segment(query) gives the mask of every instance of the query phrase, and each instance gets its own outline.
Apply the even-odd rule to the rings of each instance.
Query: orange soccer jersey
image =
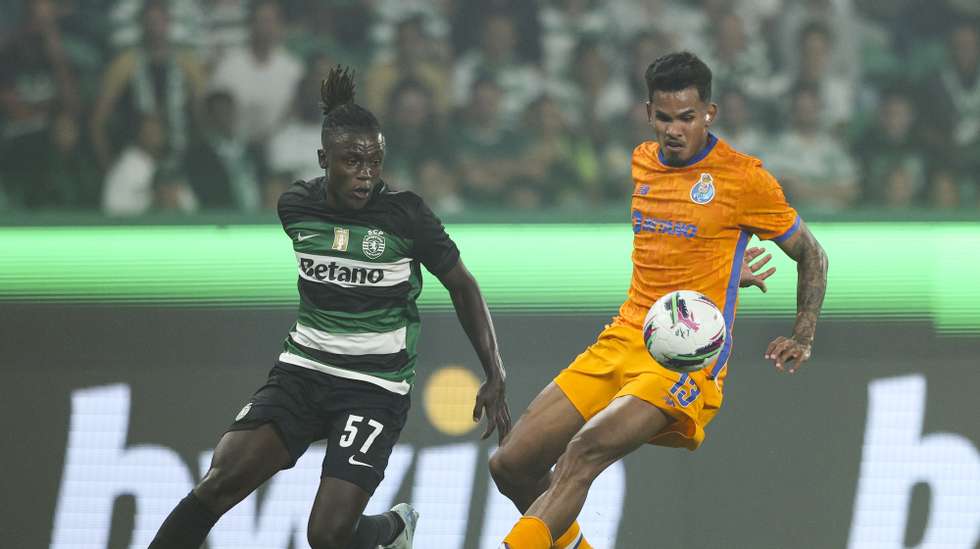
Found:
[[[633,159],[634,187],[631,214],[634,233],[633,272],[629,294],[613,324],[607,327],[593,344],[554,379],[557,384],[586,421],[601,411],[616,397],[633,396],[655,405],[675,420],[649,442],[662,445],[696,449],[705,437],[704,429],[721,407],[725,368],[732,346],[731,329],[735,313],[740,270],[746,246],[752,234],[776,241],[790,237],[800,225],[796,212],[788,205],[776,180],[762,168],[760,160],[738,153],[722,141],[710,135],[707,147],[684,167],[668,167],[660,161],[657,143],[645,142],[635,149]],[[682,289],[704,293],[722,310],[729,332],[718,359],[707,367],[691,374],[680,374],[659,366],[647,351],[640,331],[649,307],[665,293]]]
[[[753,234],[764,240],[782,241],[790,237],[800,225],[798,214],[786,201],[778,182],[763,168],[760,160],[738,152],[722,140],[710,135],[707,147],[683,167],[668,167],[660,160],[658,143],[649,141],[633,150],[633,199],[630,213],[633,221],[633,274],[628,296],[615,321],[640,329],[651,305],[664,294],[676,290],[694,290],[707,296],[721,309],[730,332],[734,320],[738,296],[739,274],[746,245]],[[732,347],[732,338],[728,337],[709,377],[716,377],[725,366]]]
[[[650,306],[660,297],[671,291],[681,289],[698,291],[711,299],[723,313],[730,336],[736,309],[740,268],[748,241],[753,233],[762,239],[781,241],[791,236],[799,226],[798,214],[787,202],[777,181],[763,168],[760,160],[736,151],[723,141],[710,134],[706,148],[683,167],[668,167],[660,159],[657,142],[644,142],[633,153],[632,175],[634,182],[631,212],[634,233],[633,272],[627,300],[621,307],[616,321],[640,329]],[[729,336],[709,375],[712,379],[719,375],[728,361],[733,339]]]

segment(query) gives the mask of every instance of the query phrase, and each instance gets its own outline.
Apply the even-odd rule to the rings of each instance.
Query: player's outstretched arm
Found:
[[[765,249],[760,247],[751,247],[746,250],[741,268],[739,286],[743,288],[751,286],[756,286],[764,293],[768,290],[764,281],[776,272],[776,268],[772,267],[761,272],[759,272],[772,258],[771,254],[767,253]]]
[[[827,283],[828,259],[824,250],[804,223],[801,219],[798,231],[789,238],[777,244],[783,251],[797,263],[798,278],[797,285],[797,313],[792,336],[788,338],[781,336],[770,342],[764,358],[773,360],[777,370],[793,373],[810,357],[816,325],[825,295]]]
[[[497,341],[492,321],[485,301],[475,279],[460,260],[453,268],[439,278],[449,292],[458,317],[479,358],[486,375],[486,380],[481,386],[478,392],[473,413],[474,421],[479,421],[483,416],[487,416],[487,425],[481,438],[487,438],[495,429],[498,434],[498,441],[502,441],[511,429],[511,419],[505,396],[505,372],[499,355]]]

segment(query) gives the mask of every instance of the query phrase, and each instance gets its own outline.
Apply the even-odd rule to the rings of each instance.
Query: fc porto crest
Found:
[[[693,186],[690,193],[691,200],[697,204],[707,204],[715,197],[715,188],[712,176],[708,173],[701,173],[700,178]]]
[[[381,229],[369,229],[362,243],[362,251],[365,256],[371,259],[375,259],[381,256],[384,252],[386,245],[384,233]]]

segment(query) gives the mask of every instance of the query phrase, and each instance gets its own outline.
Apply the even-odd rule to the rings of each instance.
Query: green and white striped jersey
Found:
[[[306,182],[297,182],[279,198],[278,211],[283,228],[292,240],[298,268],[299,309],[297,321],[286,339],[279,360],[339,377],[365,381],[399,394],[408,394],[415,375],[416,345],[420,330],[420,320],[416,303],[422,287],[420,264],[439,277],[457,265],[460,253],[440,222],[416,193],[390,191],[382,181],[377,184],[367,205],[360,210],[342,211],[328,209],[325,199],[326,179],[319,178]]]

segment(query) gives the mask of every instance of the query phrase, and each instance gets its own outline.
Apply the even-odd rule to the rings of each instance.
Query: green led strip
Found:
[[[289,241],[278,226],[169,226],[0,228],[0,301],[197,306],[293,307],[297,301],[295,261]],[[830,282],[824,309],[825,316],[905,320],[931,319],[941,333],[980,333],[980,223],[823,223],[811,227],[830,257]],[[571,313],[588,312],[612,313],[625,298],[630,276],[631,231],[629,224],[565,225],[462,225],[448,227],[494,311]],[[780,270],[770,281],[767,295],[752,289],[742,292],[741,315],[786,317],[795,311],[795,268],[771,243],[764,245],[776,254],[773,263]],[[443,310],[451,307],[447,292],[427,273],[420,304],[424,310]]]

